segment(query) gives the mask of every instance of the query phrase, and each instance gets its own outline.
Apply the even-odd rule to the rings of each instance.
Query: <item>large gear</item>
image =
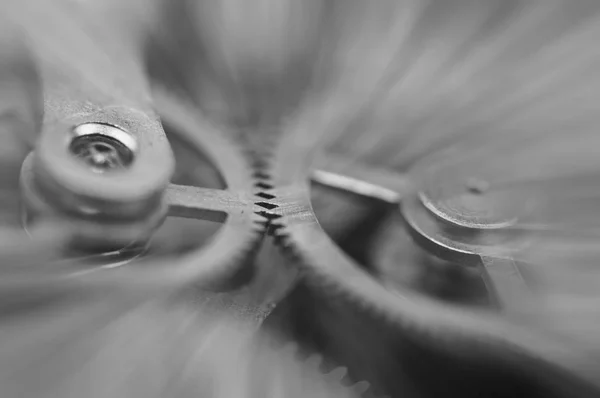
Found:
[[[422,184],[421,168],[402,174],[417,158],[441,145],[436,134],[446,128],[447,119],[461,119],[448,136],[454,138],[471,124],[467,116],[446,111],[444,100],[470,67],[452,72],[452,78],[438,81],[434,92],[409,96],[418,116],[408,126],[432,134],[420,144],[405,146],[386,171],[322,151],[326,129],[345,130],[353,119],[377,119],[379,110],[398,105],[387,97],[386,87],[400,71],[412,73],[395,95],[401,98],[429,78],[404,60],[418,58],[417,64],[436,61],[432,74],[452,56],[452,49],[433,42],[434,51],[420,54],[420,46],[395,53],[380,45],[359,68],[345,58],[355,43],[351,38],[335,51],[333,63],[352,64],[319,100],[320,89],[309,91],[306,107],[273,129],[282,135],[232,133],[226,123],[217,124],[222,108],[207,116],[182,95],[158,85],[150,89],[138,49],[147,28],[134,26],[133,35],[104,53],[96,50],[86,36],[73,41],[78,58],[71,59],[63,53],[54,53],[53,34],[38,38],[45,51],[44,80],[47,85],[46,119],[38,148],[24,164],[21,183],[29,210],[57,214],[75,227],[83,245],[103,244],[146,243],[165,216],[187,217],[224,223],[206,245],[175,257],[174,265],[165,268],[165,260],[140,256],[126,263],[91,268],[85,259],[32,266],[26,269],[3,268],[1,286],[5,297],[22,301],[24,289],[43,298],[65,296],[92,299],[94,308],[75,322],[101,326],[106,319],[128,317],[130,307],[182,297],[189,291],[230,290],[250,285],[257,267],[253,262],[267,232],[299,268],[309,285],[328,305],[340,299],[368,317],[385,325],[385,333],[402,335],[407,342],[436,353],[451,362],[472,367],[492,363],[540,386],[547,396],[598,396],[600,357],[570,333],[534,324],[513,314],[452,305],[416,292],[385,284],[340,249],[332,239],[367,217],[363,207],[333,202],[330,191],[350,189],[356,195],[381,201],[405,223],[416,242],[431,254],[471,264],[513,258],[494,257],[496,245],[470,245],[474,229],[483,240],[501,230],[518,224],[507,209],[490,208],[475,199],[475,210],[445,196],[466,187],[449,177],[451,167]],[[292,353],[273,351],[262,343],[245,345],[246,336],[224,330],[223,342],[212,347],[209,372],[217,382],[216,396],[252,395],[245,383],[230,383],[232,378],[266,380],[256,394],[296,396],[323,377],[309,368],[310,378],[301,378],[312,361],[298,362]],[[368,12],[367,42],[381,32],[393,42],[400,36],[405,41],[428,30],[423,24],[412,33],[412,24],[420,18],[438,23],[439,12],[434,3],[412,2],[407,10],[388,3],[378,9],[355,3],[356,10]],[[179,139],[211,162],[224,179],[225,190],[168,183],[172,166],[161,122],[180,135]],[[82,4],[53,8],[50,16],[34,13],[31,23],[56,35],[54,23],[60,35],[99,30],[100,44],[119,41],[121,29],[106,29],[98,15],[77,15],[72,26],[64,17]],[[129,172],[107,178],[79,170],[83,160],[101,175],[105,169],[132,163],[130,157],[119,158],[122,148],[109,146],[121,133],[111,128],[131,133],[143,150]],[[295,280],[293,276],[280,286],[267,286],[279,292],[249,311],[252,324],[260,323]],[[271,113],[264,110],[267,100],[239,106],[234,122],[266,111],[266,121],[291,105],[282,100]],[[20,336],[18,327],[5,326],[12,339],[1,340],[0,349],[16,360],[29,335]],[[353,398],[356,392],[340,388],[340,371],[335,371],[314,393]],[[502,101],[481,104],[469,96],[455,100],[484,118],[498,108],[506,116]],[[473,7],[469,25],[497,25],[486,4]],[[162,310],[150,312],[142,328],[171,331],[159,322],[174,324],[182,319],[166,320]],[[69,158],[60,133],[76,131],[79,160]],[[313,209],[314,196],[339,208],[320,219]],[[64,234],[57,234],[47,241],[34,241],[37,251],[64,244]],[[419,107],[436,109],[441,116],[432,122],[420,120]],[[459,30],[457,40],[463,46],[476,45],[470,29]],[[486,190],[487,181],[468,181],[467,190],[477,195]],[[530,9],[518,26],[527,30],[539,15]],[[242,66],[237,77],[268,79],[273,70],[241,76],[246,71]],[[449,227],[471,229],[464,242],[456,239]],[[68,316],[56,326],[54,337],[64,333],[72,321]],[[406,23],[386,25],[381,18],[391,12]],[[462,170],[485,172],[480,160],[462,166]],[[377,152],[377,134],[367,143],[364,137],[357,142]],[[87,138],[104,133],[104,140],[89,148]],[[205,385],[194,385],[189,392],[184,382],[182,395],[199,393]],[[69,396],[75,387],[61,385],[56,396]],[[336,141],[341,153],[357,136]],[[591,39],[595,29],[576,32],[580,39]],[[245,361],[255,361],[265,366],[247,371]],[[355,27],[351,22],[342,36],[354,37]],[[506,88],[500,85],[493,94],[503,100]],[[106,306],[94,298],[114,295]],[[244,303],[216,307],[237,311]],[[251,96],[254,86],[250,83],[241,96]],[[503,12],[510,15],[518,7],[512,3]],[[221,64],[229,66],[231,54],[224,54]],[[253,70],[263,60],[248,58]],[[542,111],[561,109],[553,102]],[[210,300],[194,299],[196,304],[207,304]],[[360,133],[362,127],[359,121],[353,130]],[[206,366],[202,358],[192,365]],[[549,128],[551,121],[534,127]],[[455,34],[451,25],[439,24]],[[491,10],[503,9],[495,2]],[[121,69],[111,67],[117,59]],[[36,336],[47,342],[51,336]],[[187,371],[186,364],[174,365]],[[311,180],[322,187],[311,187]],[[234,367],[235,375],[225,372]]]
[[[456,115],[452,104],[444,105],[446,95],[454,100],[454,91],[442,92],[435,91],[449,88],[454,82],[441,80],[435,84],[426,79],[433,77],[416,67],[406,71],[415,74],[404,78],[394,100],[382,101],[380,92],[360,92],[361,79],[355,87],[349,78],[340,95],[326,93],[322,102],[313,97],[306,100],[312,110],[298,117],[282,127],[283,134],[279,146],[273,150],[270,168],[274,187],[269,194],[275,197],[270,203],[274,208],[270,210],[274,233],[281,245],[301,265],[313,287],[327,297],[342,296],[384,319],[389,320],[392,328],[412,340],[446,353],[456,360],[477,350],[477,354],[521,371],[532,379],[542,380],[556,392],[560,391],[566,396],[593,396],[598,394],[597,373],[599,359],[597,353],[586,349],[576,333],[555,332],[556,328],[531,324],[528,319],[523,319],[514,314],[498,314],[488,310],[459,308],[404,289],[395,292],[383,287],[376,278],[364,271],[334,244],[321,227],[312,209],[310,180],[315,179],[314,172],[322,167],[317,157],[323,146],[324,136],[349,125],[355,129],[336,142],[338,146],[362,149],[355,141],[356,136],[364,147],[384,147],[389,140],[381,139],[386,134],[398,133],[403,128],[407,129],[406,136],[421,134],[425,136],[415,140],[415,145],[405,138],[405,148],[398,143],[388,146],[389,151],[400,151],[404,157],[394,154],[397,159],[390,168],[397,169],[402,165],[404,170],[427,151],[435,152],[440,146],[448,145],[448,138],[470,140],[471,150],[455,151],[455,164],[462,156],[472,161],[461,171],[477,174],[504,167],[512,171],[503,175],[521,178],[517,165],[528,171],[537,172],[542,169],[536,162],[535,153],[527,155],[528,146],[518,142],[512,142],[482,122],[479,113],[487,110],[486,117],[495,111],[494,120],[508,130],[513,129],[520,131],[529,138],[539,133],[535,139],[550,147],[559,148],[545,131],[553,127],[541,110],[558,112],[557,121],[562,121],[564,109],[572,110],[571,106],[550,95],[546,103],[538,97],[531,115],[524,116],[523,108],[515,110],[512,100],[522,94],[526,102],[529,98],[522,89],[508,78],[500,83],[493,93],[485,91],[490,97],[482,97],[480,104],[477,95],[470,99],[469,106],[458,107]],[[459,240],[446,239],[451,235],[435,223],[439,217],[462,227],[497,229],[513,226],[513,218],[503,218],[504,209],[497,214],[489,208],[478,208],[476,213],[468,214],[462,204],[450,203],[435,203],[426,197],[446,194],[431,194],[431,184],[418,200],[416,182],[407,184],[408,190],[396,189],[400,197],[407,196],[403,210],[405,220],[414,236],[435,241],[437,245],[422,244],[429,251],[441,256],[445,243],[454,243],[451,251],[456,255],[462,253],[468,255],[487,249],[483,245],[475,250]],[[379,115],[390,124],[367,134],[359,120],[354,125],[352,120],[373,117],[357,99],[354,104],[353,89],[383,108],[387,106],[389,111],[400,104],[409,110],[403,114],[408,121],[401,120],[384,114]],[[533,15],[550,22],[554,18],[562,18],[563,13],[553,11],[564,10],[564,5],[556,2],[557,9],[537,13],[532,8],[515,19],[521,29],[530,29]],[[523,80],[537,82],[533,77],[534,65],[540,66],[538,62],[532,62],[521,69],[512,64],[503,71],[494,70],[491,80],[502,74],[520,73]],[[446,175],[456,171],[449,167],[433,185],[434,190],[444,191],[444,185],[451,184],[453,190],[465,189],[464,183]],[[549,46],[547,52],[535,60],[559,59],[560,48],[567,51],[581,46],[566,40],[559,45]],[[561,85],[566,98],[583,98],[579,76],[570,75],[563,80],[571,78],[573,94]],[[572,33],[567,39],[589,40],[598,32],[591,24],[582,24],[586,27]],[[486,139],[494,145],[487,146],[489,156],[473,161],[470,157]],[[572,146],[594,142],[592,128],[585,139],[574,140],[560,149],[570,154]],[[414,208],[421,201],[438,211],[434,216],[427,219]],[[587,119],[582,112],[589,107],[583,103],[564,119],[572,120]],[[572,171],[575,165],[567,166],[555,160],[555,164],[547,165],[543,170],[551,174],[558,169]],[[493,151],[517,154],[514,164],[508,159],[494,156]],[[435,58],[441,54],[442,59],[432,65],[443,65],[444,51],[427,53],[424,49],[423,59],[430,55]],[[382,148],[371,151],[372,161],[379,154],[388,152]],[[462,209],[465,216],[458,218],[450,217],[449,214]],[[598,61],[590,52],[582,51],[580,56]],[[579,186],[591,187],[598,185],[591,179]],[[344,218],[351,218],[357,214],[353,211],[342,212]],[[473,182],[471,190],[481,191],[486,189]],[[519,146],[511,152],[502,149],[507,145]],[[511,110],[515,112],[515,122],[507,120]],[[591,166],[595,167],[594,157],[585,156]],[[519,295],[515,295],[515,303],[525,305]],[[437,114],[419,113],[431,109],[438,110]],[[468,28],[463,32],[458,29],[452,33],[468,35]],[[579,149],[579,153],[596,150],[588,147]],[[417,91],[419,87],[432,87],[431,91]],[[578,11],[573,10],[569,17],[578,18]],[[551,192],[551,199],[565,192]],[[488,9],[482,5],[483,13],[477,17],[484,17]],[[551,215],[556,219],[563,215],[560,211]],[[466,256],[454,257],[465,263]],[[526,169],[532,159],[536,166]],[[590,220],[592,213],[581,211]],[[431,15],[439,16],[431,5]],[[335,119],[339,114],[350,120]],[[355,63],[349,62],[354,69],[360,69]],[[340,111],[337,100],[346,109]],[[443,30],[451,25],[440,23]],[[505,245],[496,245],[496,250],[503,249]],[[556,184],[559,191],[566,184]],[[562,210],[572,210],[572,206],[565,206]],[[523,201],[516,206],[526,207]],[[582,221],[574,221],[578,225],[582,225]],[[413,121],[413,106],[416,114]],[[372,59],[362,53],[363,58]],[[462,90],[456,90],[457,97]],[[487,234],[481,238],[486,241]],[[557,154],[550,150],[546,153]],[[581,203],[585,205],[585,196]]]
[[[2,324],[0,376],[5,396],[35,396],[71,398],[84,396],[103,397],[210,397],[218,398],[241,397],[324,397],[357,398],[364,396],[367,386],[363,383],[353,385],[343,384],[344,370],[339,368],[323,375],[318,358],[303,356],[298,348],[292,345],[283,345],[270,335],[256,329],[251,325],[237,321],[219,312],[199,311],[196,305],[183,305],[174,300],[156,300],[124,309],[122,301],[105,297],[79,303],[56,312],[53,321],[25,318]],[[153,348],[152,356],[146,351],[149,346]],[[36,375],[35,383],[26,379]],[[25,334],[20,328],[30,326]]]
[[[64,75],[65,57],[56,52],[49,56],[41,57],[48,62],[42,68],[44,77],[51,85],[46,88],[46,121],[41,136],[43,140],[36,150],[39,158],[53,170],[70,170],[71,180],[61,180],[61,186],[73,186],[90,185],[95,196],[112,196],[121,200],[122,187],[130,186],[128,190],[134,195],[153,181],[166,180],[172,168],[168,159],[165,164],[162,159],[169,156],[161,139],[160,125],[147,104],[153,102],[162,120],[172,126],[186,143],[209,159],[221,173],[227,188],[223,190],[173,185],[167,186],[164,198],[168,207],[167,215],[211,220],[224,223],[209,244],[186,254],[179,259],[178,267],[167,268],[153,265],[151,260],[135,262],[126,267],[101,267],[94,270],[74,269],[69,264],[62,269],[32,269],[31,278],[41,277],[47,281],[94,285],[115,286],[124,283],[127,289],[169,290],[192,283],[205,288],[222,288],[226,285],[245,283],[252,274],[252,266],[248,259],[258,247],[264,232],[263,220],[255,211],[254,185],[250,161],[239,144],[229,135],[198,115],[186,102],[158,87],[151,95],[146,83],[137,78],[128,80],[128,86],[118,85],[125,75],[136,75],[136,61],[116,53],[115,57],[133,67],[126,69],[116,69],[112,72],[100,69],[100,63],[82,73],[83,66],[70,65],[73,75]],[[94,122],[120,124],[150,144],[140,152],[147,157],[138,160],[139,164],[136,169],[158,167],[157,172],[143,171],[123,182],[121,187],[114,186],[114,178],[99,178],[64,156],[56,156],[56,150],[43,152],[63,139],[53,139],[49,132],[57,123],[63,134],[73,126]],[[97,227],[84,225],[83,230],[97,230],[95,236],[103,234],[114,237],[128,230],[128,224],[118,223],[113,226]],[[28,194],[32,189],[33,177],[49,168],[32,169],[28,165],[23,175],[23,184]],[[97,81],[98,75],[116,89],[108,96],[106,84],[100,89],[78,85],[78,81]],[[75,43],[80,45],[72,50],[83,59],[92,61],[94,57],[85,58],[89,48],[84,40]],[[66,18],[72,10],[65,11],[58,5],[50,10],[56,18],[53,23]],[[34,15],[32,23],[42,23],[53,19]],[[145,111],[147,115],[140,115],[128,108],[136,105]],[[43,39],[60,38],[63,31],[59,30]],[[89,17],[77,14],[76,20],[85,25]],[[52,53],[53,46],[37,44]],[[35,196],[36,204],[46,201]],[[153,225],[141,225],[145,228],[156,229]],[[88,30],[93,31],[93,23],[88,23]],[[160,181],[158,188],[164,190],[164,183]],[[16,277],[22,280],[28,278],[21,274]],[[127,104],[123,107],[114,107],[113,104]],[[8,278],[3,278],[3,283],[10,284]],[[151,142],[157,135],[160,141]],[[131,232],[140,234],[134,227]],[[87,266],[78,261],[77,266]],[[66,173],[54,173],[61,177]]]
[[[294,257],[307,273],[311,284],[330,297],[342,296],[369,312],[383,319],[392,327],[416,340],[456,357],[484,358],[505,363],[547,383],[557,390],[564,389],[565,396],[595,396],[599,388],[596,377],[598,360],[597,356],[571,342],[568,337],[556,335],[508,321],[489,312],[460,308],[406,291],[397,294],[387,289],[363,270],[338,248],[322,229],[312,209],[310,198],[310,159],[319,147],[300,147],[298,135],[284,136],[274,154],[271,169],[275,188],[268,192],[273,195],[271,215],[273,233],[284,250]],[[302,139],[308,142],[307,131],[302,129]]]
[[[278,146],[273,150],[269,168],[274,188],[268,192],[274,197],[268,202],[272,208],[266,212],[272,220],[272,231],[278,242],[302,267],[315,289],[330,297],[342,296],[371,313],[388,321],[390,326],[426,346],[433,347],[457,359],[466,355],[493,360],[519,370],[533,379],[541,380],[554,391],[560,391],[566,396],[594,396],[598,394],[597,370],[600,359],[596,353],[583,348],[572,334],[558,333],[488,311],[460,308],[408,291],[394,292],[385,288],[374,278],[362,269],[337,247],[321,226],[312,208],[310,180],[314,178],[313,172],[321,167],[318,160],[324,144],[325,129],[338,129],[330,124],[331,113],[338,111],[330,102],[330,97],[325,96],[327,100],[321,101],[313,97],[307,101],[311,110],[293,119],[282,128],[283,133]],[[396,189],[400,197],[407,195],[416,196],[415,182],[397,185],[408,189]],[[349,106],[345,113],[353,115],[359,114],[361,109]]]
[[[73,75],[61,73],[61,61],[51,57],[57,63],[43,66],[44,76],[51,86],[47,87],[46,122],[42,131],[42,143],[23,165],[21,184],[29,212],[44,220],[46,210],[75,226],[77,234],[90,232],[86,245],[102,236],[112,239],[118,234],[120,242],[136,234],[123,235],[123,230],[128,231],[128,224],[107,225],[98,217],[90,223],[76,206],[69,208],[74,199],[69,196],[57,203],[52,196],[44,196],[47,192],[60,193],[55,186],[38,187],[39,180],[46,184],[67,176],[60,188],[91,188],[85,199],[96,196],[114,200],[122,190],[109,179],[104,180],[92,174],[79,173],[80,164],[56,155],[64,140],[57,135],[53,139],[46,134],[49,127],[59,134],[75,127],[96,124],[91,135],[104,133],[104,126],[137,130],[134,135],[160,135],[158,118],[145,125],[146,116],[153,120],[155,108],[162,121],[184,137],[178,137],[210,160],[221,173],[227,190],[171,185],[166,186],[165,199],[169,215],[204,219],[224,223],[205,247],[197,248],[178,257],[175,266],[166,267],[164,259],[136,258],[126,263],[111,263],[111,256],[105,256],[109,263],[98,266],[86,258],[58,259],[49,263],[37,262],[27,269],[3,268],[2,297],[11,298],[11,306],[25,306],[33,312],[42,307],[45,311],[54,308],[56,320],[52,325],[31,313],[26,314],[25,323],[33,326],[40,321],[33,334],[19,334],[20,322],[3,322],[2,349],[6,358],[19,359],[14,363],[3,362],[0,377],[9,377],[5,381],[6,393],[12,396],[27,390],[26,395],[67,396],[91,393],[84,379],[69,380],[70,367],[62,368],[61,353],[51,353],[53,344],[61,342],[63,354],[72,359],[89,350],[79,344],[96,335],[112,344],[123,330],[121,320],[133,317],[151,303],[167,299],[192,287],[196,292],[191,302],[210,308],[215,302],[218,309],[234,313],[248,311],[214,293],[199,301],[198,289],[230,289],[247,283],[253,271],[252,259],[270,222],[263,215],[266,182],[260,171],[254,171],[249,157],[240,144],[222,128],[218,128],[201,117],[188,102],[158,86],[153,88],[151,105],[144,96],[137,97],[139,87],[132,90],[136,79],[118,87],[121,76],[111,76],[111,70],[87,69],[86,73],[98,73],[115,86],[114,97],[102,86],[100,91],[78,83],[78,79],[87,80],[73,66]],[[323,376],[311,360],[304,363],[288,350],[279,354],[262,344],[257,353],[272,370],[256,380],[261,383],[274,382],[272,394],[289,396],[304,395],[307,391],[326,396],[354,397],[365,392],[360,386],[343,387],[340,371]],[[247,388],[246,383],[231,383],[230,364],[224,369],[218,366],[232,351],[234,341],[224,338],[208,361],[222,384],[220,388]],[[150,167],[127,187],[121,184],[133,199],[153,179],[164,180],[171,168],[168,163],[152,176],[151,155],[141,165]],[[12,376],[16,372],[38,372],[45,377],[36,387],[28,386],[21,378]],[[265,303],[269,308],[251,309],[249,319],[252,324],[262,320],[273,303]],[[151,313],[149,319],[170,334],[173,323]],[[162,157],[161,143],[145,141],[145,154],[157,149],[153,155]],[[106,353],[98,351],[93,362],[102,366]],[[66,378],[49,376],[48,366],[61,372]],[[39,228],[34,225],[27,226],[29,233],[36,238]],[[51,10],[59,22],[64,16],[59,8]],[[116,391],[122,386],[111,383],[106,395]],[[210,386],[196,386],[190,393],[194,395]],[[140,114],[128,108],[141,104],[144,111]],[[115,322],[114,336],[103,336]],[[125,217],[133,215],[129,210],[112,216]],[[134,388],[116,394],[138,394]],[[54,357],[49,363],[37,357],[38,353],[46,358]],[[106,205],[102,212],[111,212],[116,209]],[[133,93],[134,100],[123,100],[122,94],[127,97]],[[122,100],[127,106],[112,106]],[[63,307],[64,299],[74,305]],[[79,48],[81,57],[85,58],[84,48]],[[253,391],[235,390],[245,395]],[[231,396],[225,391],[216,396]],[[36,240],[36,250],[43,249]],[[234,359],[241,354],[233,350]],[[107,375],[107,369],[96,369]],[[135,332],[147,334],[146,329]],[[57,309],[49,303],[58,303]],[[157,347],[165,341],[156,341]]]

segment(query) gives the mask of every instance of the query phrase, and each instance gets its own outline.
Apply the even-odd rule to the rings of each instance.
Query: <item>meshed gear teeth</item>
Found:
[[[251,171],[253,183],[252,186],[252,193],[254,197],[253,222],[256,232],[264,236],[268,230],[269,224],[269,218],[265,216],[263,208],[259,206],[257,206],[258,198],[267,199],[269,195],[257,189],[264,189],[263,186],[270,187],[272,186],[265,182],[265,178],[255,176],[263,173],[260,171],[267,167],[267,164],[262,157],[250,148],[244,145],[245,143],[242,137],[236,137],[236,145],[242,145],[243,150],[242,151],[246,159],[248,164],[252,165],[253,172]],[[257,252],[259,248],[257,246],[255,252]]]
[[[466,352],[472,360],[481,361],[495,360],[505,366],[518,368],[531,377],[544,381],[547,385],[565,392],[566,396],[597,396],[600,386],[596,371],[600,358],[573,345],[566,345],[560,336],[549,333],[542,333],[493,314],[461,308],[409,291],[404,291],[399,294],[389,291],[376,280],[357,266],[329,237],[319,224],[310,201],[309,171],[311,155],[319,149],[318,129],[297,128],[290,126],[291,134],[283,137],[273,154],[273,160],[269,172],[274,183],[276,199],[268,202],[280,206],[266,213],[281,215],[271,221],[268,231],[285,254],[298,265],[306,283],[330,299],[341,298],[369,316],[384,322],[386,328],[403,333],[437,351],[464,360]]]
[[[371,389],[370,383],[366,381],[352,382],[348,375],[348,368],[341,366],[336,366],[328,363],[323,356],[317,353],[304,353],[297,343],[289,342],[278,348],[277,351],[288,357],[293,358],[301,362],[306,372],[313,372],[321,376],[324,382],[336,389],[346,391],[348,397],[365,398],[376,398]]]
[[[273,201],[277,198],[273,191],[274,186],[271,181],[271,177],[269,171],[271,161],[270,160],[269,148],[265,151],[261,151],[249,149],[247,152],[252,159],[252,164],[254,168],[253,177],[256,181],[254,184],[255,191],[254,192],[255,200],[254,204],[255,210],[255,214],[259,216],[261,225],[268,234],[271,227],[271,222],[281,216],[272,211],[280,207]]]
[[[294,261],[298,261],[302,258],[300,254],[296,249],[290,237],[286,232],[286,227],[284,223],[281,214],[276,221],[272,222],[271,227],[268,231],[269,234],[272,235],[275,241],[287,256]]]
[[[281,216],[272,211],[276,210],[279,206],[272,201],[277,197],[272,193],[265,190],[260,190],[254,194],[256,200],[254,203],[255,213],[260,216],[265,220],[265,226],[267,233],[270,229],[273,221],[277,219]]]
[[[253,271],[248,259],[253,257],[259,248],[267,228],[264,218],[254,212],[254,185],[256,181],[252,176],[253,157],[246,152],[242,142],[231,133],[223,134],[223,127],[202,116],[195,105],[184,95],[178,95],[159,84],[154,84],[152,90],[154,103],[162,121],[171,127],[190,145],[203,153],[220,172],[229,190],[249,199],[230,212],[224,223],[209,244],[189,253],[178,262],[180,268],[179,272],[163,270],[164,267],[149,268],[157,272],[136,272],[133,268],[123,267],[111,269],[111,274],[122,276],[119,280],[135,280],[138,286],[150,287],[149,291],[166,286],[176,287],[194,279],[196,285],[209,290],[219,290],[237,287],[246,282]],[[101,281],[110,280],[102,275]]]
[[[258,182],[255,185],[256,188],[264,190],[269,190],[273,189],[273,185],[267,183],[262,181]]]

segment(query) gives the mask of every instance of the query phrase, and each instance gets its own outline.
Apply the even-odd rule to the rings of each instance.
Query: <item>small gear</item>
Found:
[[[161,290],[168,291],[192,284],[208,289],[221,289],[246,283],[253,272],[252,256],[258,248],[265,231],[264,219],[257,212],[253,172],[251,162],[238,142],[200,116],[188,103],[158,87],[152,90],[141,67],[137,52],[128,51],[129,45],[137,45],[135,34],[120,41],[114,39],[124,32],[107,29],[84,7],[61,2],[46,8],[50,16],[18,10],[11,17],[34,32],[52,24],[46,35],[32,35],[33,47],[40,59],[46,99],[45,119],[35,152],[24,166],[20,182],[29,206],[41,214],[48,209],[63,219],[80,235],[90,236],[92,245],[99,238],[116,241],[124,247],[134,238],[148,239],[166,215],[206,219],[224,223],[208,244],[181,256],[174,266],[164,267],[164,259],[140,258],[123,266],[91,266],[83,259],[31,267],[27,271],[3,270],[2,286],[19,286],[49,284],[123,289],[151,294]],[[206,155],[221,173],[227,188],[223,190],[168,184],[173,161],[157,114],[175,128],[189,146]],[[88,136],[109,136],[123,143],[136,138],[128,147],[137,157],[127,169],[114,171],[88,169],[63,146],[66,134],[80,134],[76,127],[91,126],[95,129]],[[72,29],[80,29],[91,36],[73,34],[66,48],[58,48],[59,37],[68,37]],[[127,205],[139,199],[148,204],[141,207]],[[120,68],[102,67],[118,59]],[[97,40],[97,46],[89,46],[90,36]],[[152,216],[145,217],[146,208],[151,208]],[[114,60],[107,59],[106,54],[114,55]]]
[[[56,273],[57,269],[53,269],[48,278],[66,281],[74,277],[78,283],[84,283],[116,285],[133,283],[132,288],[170,289],[192,283],[206,287],[221,287],[234,283],[240,278],[247,280],[250,265],[247,260],[257,248],[263,236],[264,228],[261,217],[257,215],[255,210],[251,172],[242,151],[237,149],[237,144],[217,132],[212,126],[199,124],[197,117],[189,118],[194,114],[172,98],[167,98],[165,94],[157,89],[157,102],[164,120],[177,127],[179,132],[190,133],[184,138],[189,144],[208,154],[221,170],[228,186],[226,191],[171,185],[167,190],[167,201],[170,207],[169,214],[177,216],[196,217],[211,219],[215,217],[225,223],[207,247],[202,247],[184,255],[178,259],[177,267],[154,266],[151,259],[131,263],[126,267],[98,268],[90,272],[76,272],[68,267],[65,274]]]

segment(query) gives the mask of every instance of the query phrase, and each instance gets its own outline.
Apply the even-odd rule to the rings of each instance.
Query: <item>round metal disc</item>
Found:
[[[476,229],[498,229],[510,226],[517,222],[515,197],[496,191],[493,182],[483,177],[475,177],[477,171],[472,171],[471,177],[463,170],[447,169],[443,161],[441,162],[434,156],[431,160],[425,159],[421,162],[427,165],[424,171],[420,170],[416,173],[420,182],[419,199],[427,209],[440,219],[454,226]]]

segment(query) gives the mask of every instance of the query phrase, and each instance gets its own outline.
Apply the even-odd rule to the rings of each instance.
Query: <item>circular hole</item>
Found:
[[[94,123],[89,123],[78,126],[74,130],[75,137],[72,140],[69,147],[72,154],[80,159],[95,171],[102,172],[117,169],[124,169],[131,165],[134,159],[134,153],[136,149],[136,143],[132,136],[120,129],[110,125]]]

